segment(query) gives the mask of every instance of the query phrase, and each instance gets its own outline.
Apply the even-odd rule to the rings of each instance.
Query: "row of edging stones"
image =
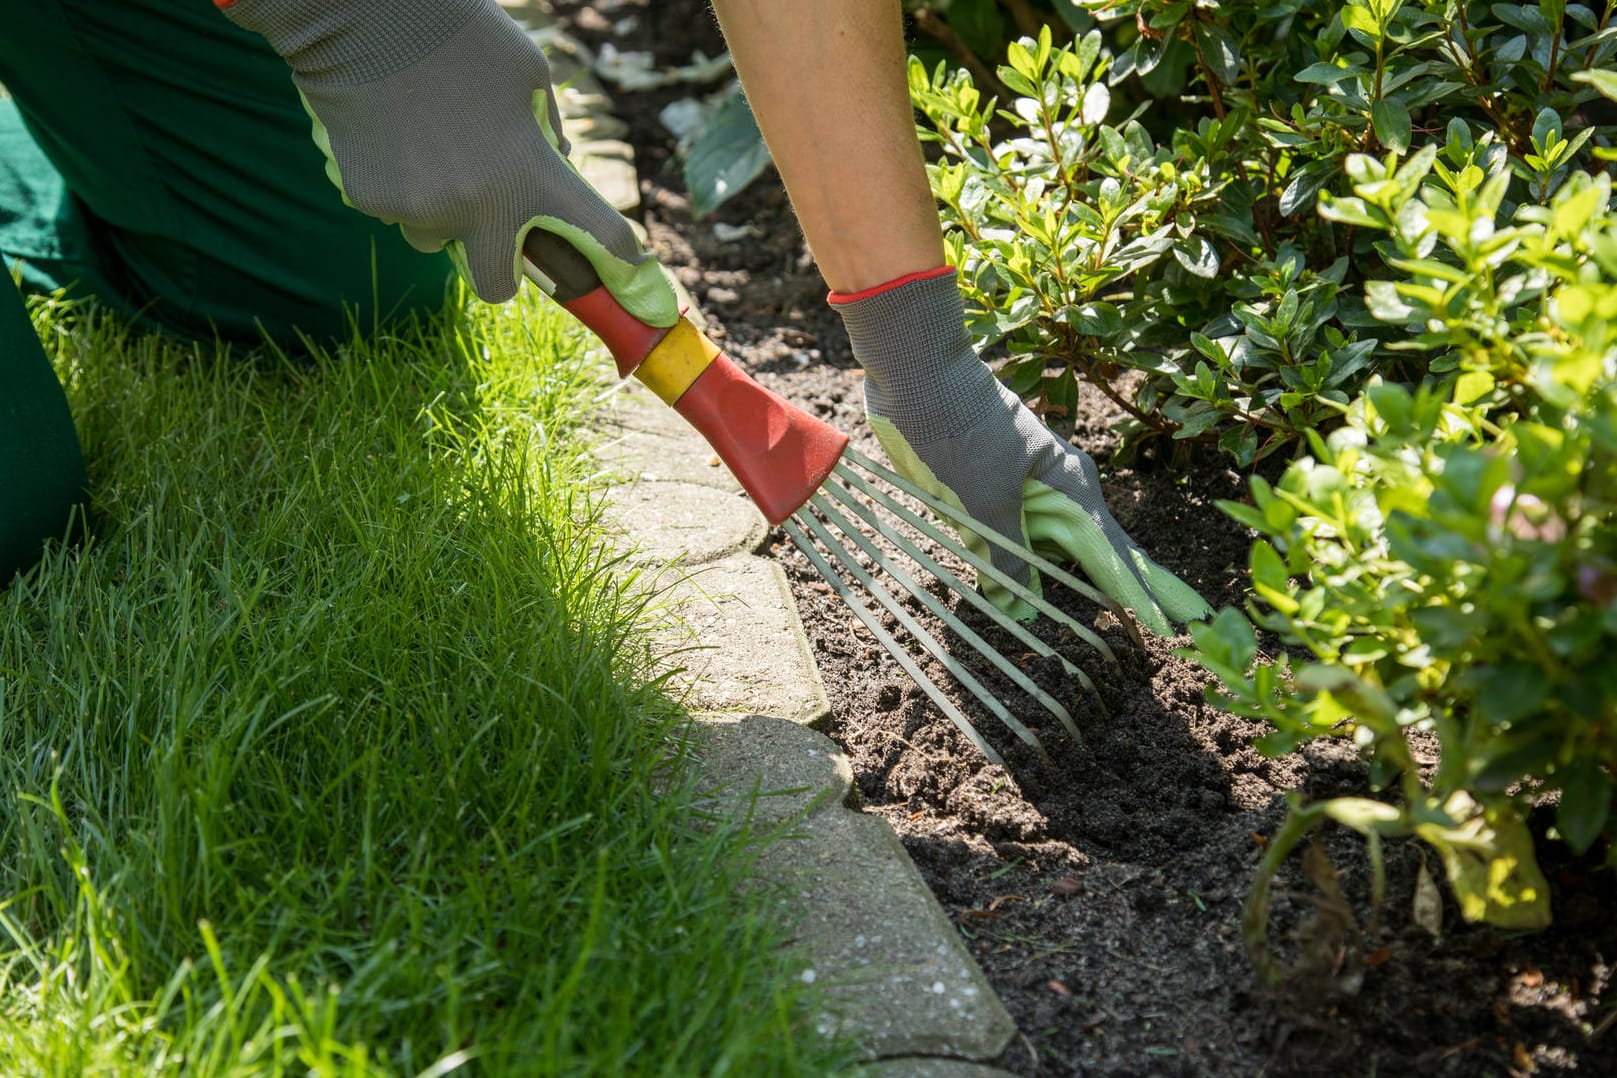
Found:
[[[767,533],[765,522],[698,435],[648,391],[631,380],[614,393],[600,423],[603,467],[625,481],[609,490],[608,520],[628,544],[628,560],[661,577],[668,618],[656,648],[681,654],[680,683],[702,724],[697,736],[699,768],[720,801],[764,828],[789,825],[789,837],[768,847],[758,862],[760,875],[774,885],[782,913],[808,963],[802,975],[821,985],[829,1010],[822,1018],[822,1032],[853,1036],[870,1063],[865,1073],[883,1078],[983,1078],[1005,1072],[972,1061],[998,1057],[1016,1031],[1010,1017],[886,821],[859,811],[849,760],[815,727],[829,719],[827,698],[779,563],[758,554]]]
[[[681,650],[683,685],[701,722],[697,737],[699,768],[720,801],[762,826],[788,826],[790,836],[770,846],[759,860],[759,876],[771,883],[806,964],[802,976],[819,984],[827,1006],[820,1031],[856,1040],[869,1078],[991,1078],[1007,1073],[979,1062],[999,1056],[1016,1031],[1013,1022],[887,822],[859,811],[849,760],[816,728],[829,720],[828,700],[780,565],[758,554],[767,536],[766,523],[697,433],[632,379],[611,395],[597,424],[602,468],[621,481],[610,489],[607,517],[635,563],[667,585],[665,604],[672,614],[656,647]],[[639,206],[633,155],[607,96],[580,60],[586,51],[557,31],[542,0],[501,0],[530,30],[550,55],[575,163],[590,181],[632,219]]]

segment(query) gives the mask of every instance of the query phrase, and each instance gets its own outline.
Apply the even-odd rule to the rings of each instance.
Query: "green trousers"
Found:
[[[93,299],[150,328],[189,337],[243,342],[329,338],[442,306],[453,270],[444,255],[422,256],[397,233],[345,206],[329,179],[286,65],[258,38],[235,27],[206,0],[0,0],[0,81],[11,98],[0,97],[0,262],[30,290],[64,290]],[[38,558],[43,542],[63,535],[87,495],[85,469],[67,403],[14,289],[0,280],[0,587]]]

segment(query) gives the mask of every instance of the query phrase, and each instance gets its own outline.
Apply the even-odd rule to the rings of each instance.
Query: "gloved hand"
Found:
[[[1060,440],[976,357],[964,326],[963,306],[952,267],[849,295],[832,293],[831,301],[842,317],[856,356],[865,368],[866,416],[897,472],[984,524],[1055,561],[1076,560],[1093,584],[1135,614],[1152,633],[1172,635],[1173,625],[1212,614],[1208,605],[1193,589],[1153,561],[1120,527],[1103,501],[1097,466],[1088,455]],[[1022,561],[961,528],[966,545],[1038,592],[1037,575]],[[986,597],[1018,618],[1030,618],[1036,611],[985,576],[978,581]]]
[[[547,63],[541,51],[494,0],[215,0],[233,22],[261,34],[287,63],[314,124],[314,139],[327,157],[327,172],[350,205],[372,216],[400,224],[405,238],[420,251],[446,250],[482,300],[498,303],[513,297],[521,279],[520,250],[530,227],[553,232],[584,255],[618,303],[646,325],[671,326],[678,318],[678,302],[654,261],[642,250],[627,221],[597,194],[569,165]]]

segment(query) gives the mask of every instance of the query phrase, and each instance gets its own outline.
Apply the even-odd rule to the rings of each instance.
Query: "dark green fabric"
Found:
[[[27,317],[19,294],[8,281],[0,281],[0,589],[10,582],[17,572],[36,561],[46,540],[63,538],[85,498],[86,482],[83,461],[66,400]]]
[[[12,98],[0,98],[0,266],[20,269],[25,288],[88,295],[144,325],[188,336],[248,343],[345,337],[352,319],[365,330],[399,316],[441,308],[454,271],[447,257],[414,252],[394,229],[349,209],[329,181],[288,68],[260,38],[231,24],[206,0],[0,0],[0,80]],[[85,489],[84,465],[65,400],[12,285],[0,280],[0,587],[38,557],[44,539],[63,535]]]
[[[392,315],[441,307],[453,270],[446,256],[415,253],[394,229],[347,208],[329,181],[289,71],[260,38],[233,25],[205,0],[0,0],[0,80],[16,99],[0,109],[0,247],[10,261],[21,259],[31,288],[71,285],[151,324],[189,335],[255,342],[263,329],[275,338],[341,337],[346,331],[345,304],[365,328]]]

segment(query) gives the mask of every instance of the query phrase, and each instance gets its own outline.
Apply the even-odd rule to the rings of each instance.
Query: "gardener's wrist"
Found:
[[[994,375],[976,355],[964,324],[963,304],[953,268],[946,266],[908,275],[857,293],[832,293],[827,299],[843,318],[855,356],[867,372],[866,403],[871,413],[891,420],[908,437],[929,441],[958,435],[981,416],[985,402],[994,400]]]

